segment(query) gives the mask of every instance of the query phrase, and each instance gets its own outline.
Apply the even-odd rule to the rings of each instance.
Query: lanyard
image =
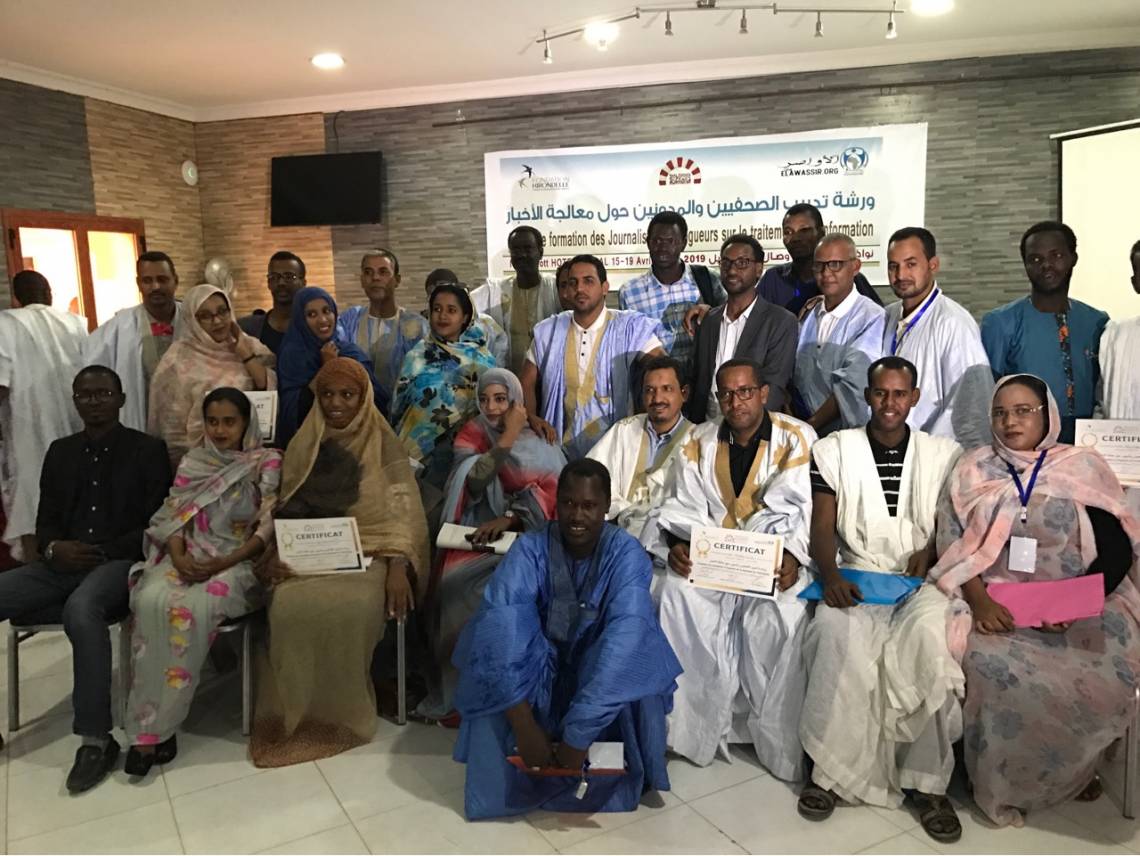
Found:
[[[897,352],[898,347],[901,343],[903,338],[917,325],[922,317],[940,294],[940,289],[936,287],[927,301],[919,310],[913,319],[906,323],[905,329],[901,337],[898,332],[897,327],[893,335],[891,350],[891,355],[894,356]]]
[[[1042,450],[1034,467],[1027,486],[1024,488],[1017,472],[1011,464],[1007,463],[1007,467],[1014,481],[1021,503],[1021,514],[1020,518],[1022,523],[1027,522],[1027,506],[1040,470],[1046,457],[1047,450]]]

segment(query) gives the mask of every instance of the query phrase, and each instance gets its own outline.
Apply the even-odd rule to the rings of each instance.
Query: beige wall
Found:
[[[232,264],[237,289],[236,306],[241,315],[257,307],[268,308],[269,301],[264,280],[268,258],[277,250],[290,250],[305,260],[308,284],[324,287],[334,294],[332,245],[330,227],[270,228],[270,158],[277,156],[325,152],[324,120],[322,114],[303,114],[291,116],[200,124],[194,127],[199,170],[204,257],[222,256]]]
[[[183,290],[201,282],[204,261],[202,219],[198,188],[186,184],[181,177],[181,162],[196,157],[193,123],[92,99],[85,99],[87,131],[96,213],[100,215],[139,218],[144,220],[148,249],[165,251],[175,261]]]

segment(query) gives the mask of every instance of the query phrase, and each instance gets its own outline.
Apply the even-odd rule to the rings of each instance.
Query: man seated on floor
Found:
[[[723,418],[694,427],[685,446],[673,461],[672,489],[644,527],[642,542],[657,558],[666,559],[670,570],[661,586],[659,616],[663,629],[683,667],[669,720],[668,747],[701,766],[711,763],[718,749],[726,753],[728,743],[751,742],[762,765],[782,780],[800,780],[803,775],[803,753],[797,733],[805,680],[801,660],[801,641],[808,618],[806,603],[795,596],[807,585],[808,529],[811,513],[809,450],[816,437],[811,428],[794,418],[766,412],[767,388],[759,365],[748,359],[726,360],[716,375],[718,401]],[[783,555],[779,573],[779,591],[773,600],[699,589],[686,581],[692,567],[689,544],[695,526],[721,527],[783,536]]]
[[[469,819],[521,814],[536,809],[583,812],[634,811],[645,791],[669,789],[665,758],[665,722],[680,667],[659,627],[649,592],[652,565],[636,539],[604,519],[610,504],[610,473],[597,461],[582,459],[563,468],[557,490],[557,522],[519,537],[488,582],[480,609],[464,628],[452,660],[460,672],[455,704],[463,719],[453,757],[467,765],[465,812]],[[593,767],[624,768],[624,774],[590,774],[587,762],[591,745],[620,742],[622,761],[595,761]],[[569,771],[563,775],[543,775],[558,769]],[[513,755],[522,759],[517,766],[507,759]]]
[[[0,574],[0,622],[61,608],[62,621],[73,650],[73,731],[83,739],[66,782],[70,793],[84,792],[99,783],[113,766],[121,749],[112,736],[111,700],[112,652],[108,623],[126,615],[128,608],[128,572],[133,562],[143,558],[143,533],[153,513],[162,505],[172,481],[169,459],[164,441],[119,424],[119,413],[125,402],[120,377],[104,366],[88,366],[80,371],[73,382],[73,399],[85,430],[52,442],[43,461],[36,533],[41,560]]]
[[[645,361],[641,401],[646,412],[625,418],[614,425],[586,455],[606,466],[613,481],[613,492],[608,518],[639,539],[650,511],[660,505],[668,489],[669,463],[686,442],[692,425],[681,413],[688,395],[688,385],[684,383],[682,365],[673,357],[659,356]]]
[[[953,692],[921,729],[909,728],[905,716],[892,715],[892,698],[921,688],[921,673],[942,658],[924,653],[945,647],[945,609],[923,609],[925,598],[916,596],[900,605],[864,604],[860,586],[840,575],[839,568],[923,577],[934,558],[932,541],[938,498],[962,450],[955,441],[908,428],[907,418],[919,399],[917,368],[903,357],[889,356],[878,360],[869,368],[865,396],[872,415],[867,427],[842,430],[818,441],[813,449],[811,553],[825,594],[805,635],[804,656],[809,681],[800,726],[800,740],[814,763],[811,780],[799,797],[799,814],[810,820],[829,818],[838,799],[897,809],[908,790],[926,831],[939,842],[954,842],[961,836],[961,826],[945,794],[954,765],[952,743],[962,733],[961,714]]]

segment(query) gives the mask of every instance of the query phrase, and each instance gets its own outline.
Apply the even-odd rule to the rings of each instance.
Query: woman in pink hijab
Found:
[[[1126,730],[1134,711],[1134,690],[1140,674],[1140,592],[1137,587],[1136,555],[1140,549],[1140,524],[1129,511],[1119,482],[1100,455],[1089,449],[1058,444],[1060,412],[1045,383],[1033,375],[1016,375],[1000,379],[991,402],[993,444],[965,454],[953,473],[938,516],[939,559],[929,576],[946,595],[959,598],[949,643],[965,674],[964,735],[966,763],[977,805],[996,824],[1022,826],[1026,812],[1076,799],[1095,800],[1102,791],[1094,770],[1101,753]],[[1103,615],[1062,624],[1016,629],[1010,612],[987,594],[987,584],[1055,580],[1104,573],[1106,597]]]

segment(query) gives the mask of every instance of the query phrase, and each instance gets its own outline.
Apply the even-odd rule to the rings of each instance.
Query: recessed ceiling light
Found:
[[[345,64],[342,56],[334,52],[326,52],[317,54],[311,58],[312,65],[321,70],[334,70],[342,68]]]
[[[910,11],[914,14],[921,16],[935,16],[944,14],[952,10],[954,5],[954,0],[911,0]]]
[[[620,28],[616,23],[608,22],[596,22],[587,25],[584,29],[583,36],[586,41],[594,46],[600,51],[605,51],[610,43],[616,40],[620,33]]]

